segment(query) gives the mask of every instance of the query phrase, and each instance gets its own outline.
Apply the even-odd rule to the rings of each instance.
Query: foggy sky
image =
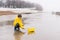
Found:
[[[35,1],[29,0],[25,0],[25,1],[37,3],[41,5],[42,5],[42,6],[45,12],[46,11],[60,11],[60,0],[33,0]]]

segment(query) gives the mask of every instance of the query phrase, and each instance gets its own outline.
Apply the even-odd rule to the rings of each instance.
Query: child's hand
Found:
[[[23,24],[22,27],[23,25],[22,29],[25,29]]]

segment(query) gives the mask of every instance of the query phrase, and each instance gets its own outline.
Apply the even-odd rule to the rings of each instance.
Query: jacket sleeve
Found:
[[[20,28],[22,28],[23,30],[24,26],[24,25],[22,21],[22,17],[20,20]]]

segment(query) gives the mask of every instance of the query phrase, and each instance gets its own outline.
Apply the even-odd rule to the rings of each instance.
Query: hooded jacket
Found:
[[[22,18],[20,18],[16,17],[13,23],[14,26],[16,26],[17,22],[19,24],[20,28],[22,28],[23,30],[24,26],[22,20]]]

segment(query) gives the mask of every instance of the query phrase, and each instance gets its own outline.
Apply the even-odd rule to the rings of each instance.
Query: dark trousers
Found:
[[[18,23],[17,23],[14,29],[16,31],[20,31],[20,28],[18,27],[20,27]]]

